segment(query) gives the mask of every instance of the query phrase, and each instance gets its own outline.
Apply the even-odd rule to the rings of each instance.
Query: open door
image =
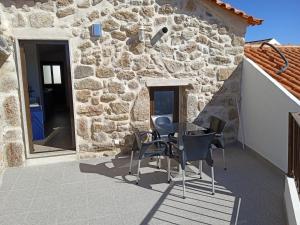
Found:
[[[24,118],[25,127],[27,127],[28,133],[29,152],[32,154],[44,153],[42,155],[71,154],[75,153],[75,145],[74,122],[71,76],[70,69],[68,41],[21,40],[20,43],[20,61],[22,74],[24,97],[24,104],[26,115],[26,119]]]
[[[27,76],[26,60],[25,51],[24,47],[20,46],[20,57],[21,61],[22,75],[24,95],[26,112],[26,119],[27,129],[29,141],[29,148],[31,154],[33,150],[32,133],[32,129],[29,106],[29,100]]]

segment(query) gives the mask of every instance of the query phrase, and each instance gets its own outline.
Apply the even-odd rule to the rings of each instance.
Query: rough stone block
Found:
[[[56,14],[58,18],[62,18],[73,14],[75,13],[75,8],[73,7],[66,7],[68,8],[64,8],[58,9]]]
[[[79,65],[75,67],[74,74],[75,79],[79,79],[91,76],[94,76],[94,71],[93,67],[89,66]]]
[[[110,122],[101,123],[97,122],[93,122],[92,127],[92,133],[98,133],[100,132],[111,133],[115,131],[116,131],[117,127],[115,122],[112,121]]]
[[[3,73],[3,76],[0,76],[0,92],[6,92],[14,90],[17,90],[18,86],[18,82],[16,78],[15,74],[6,74],[4,75]],[[2,71],[1,72],[2,74]]]
[[[62,7],[67,6],[73,3],[75,1],[73,0],[57,0],[57,7]]]
[[[88,102],[91,97],[91,91],[89,90],[78,90],[80,91],[76,91],[76,97],[77,101],[81,102],[85,103],[83,102]]]
[[[95,79],[89,78],[85,78],[81,80],[75,82],[74,87],[75,85],[75,89],[80,90],[84,89],[95,90],[99,90],[103,88],[103,86],[102,82]]]
[[[114,94],[103,94],[102,96],[101,94],[100,100],[101,102],[105,102],[105,103],[113,101],[117,99],[117,96]]]
[[[138,20],[138,15],[135,13],[125,10],[119,10],[121,11],[116,11],[116,12],[112,14],[112,16],[119,20],[125,21],[128,22],[137,22]]]
[[[229,57],[219,56],[214,56],[209,58],[209,63],[217,65],[224,65],[229,64],[231,63],[231,59]]]
[[[77,0],[77,7],[80,8],[87,8],[91,6],[90,0]]]
[[[129,106],[130,106],[129,103],[125,102],[113,102],[109,104],[111,108],[113,113],[118,114],[120,114],[129,113],[129,109],[130,111]]]
[[[108,90],[110,93],[123,94],[125,92],[125,88],[124,84],[119,82],[112,81],[108,83]]]
[[[181,71],[183,68],[183,64],[177,61],[171,60],[163,59],[163,62],[165,66],[168,71],[168,72],[173,73]]]
[[[114,77],[115,75],[113,69],[114,68],[104,67],[100,67],[96,69],[96,76],[100,78],[107,78]]]
[[[90,105],[86,106],[87,105],[81,105],[77,107],[77,114],[81,115],[92,116],[97,116],[101,115],[104,111],[104,109],[103,105],[100,104],[95,106],[94,105]]]
[[[135,78],[135,73],[132,71],[129,70],[125,71],[127,70],[123,70],[117,73],[117,78],[121,80],[131,80]]]
[[[26,25],[26,20],[25,16],[21,13],[16,13],[12,19],[12,23],[13,27],[25,27]]]
[[[84,139],[88,139],[89,137],[89,130],[88,132],[89,128],[88,121],[86,118],[79,118],[77,121],[77,135],[81,136]]]
[[[19,106],[18,108],[19,103],[16,97],[14,96],[8,96],[3,102],[4,117],[7,124],[11,125],[12,126],[19,126],[20,124],[20,117]]]
[[[227,68],[219,68],[217,73],[217,77],[219,81],[223,81],[228,79],[232,74],[235,68],[229,68],[225,67]]]
[[[52,27],[54,22],[54,18],[51,13],[45,12],[35,12],[29,15],[29,21],[31,26],[35,28],[50,27]]]
[[[13,141],[18,141],[22,139],[22,130],[20,129],[11,129],[7,130],[4,132],[3,139],[5,142],[10,141],[10,142]]]
[[[129,102],[133,100],[134,100],[135,96],[136,95],[132,92],[128,92],[120,96],[123,101],[129,101]]]
[[[136,121],[144,121],[149,119],[150,115],[150,98],[148,89],[145,87],[143,87],[138,94],[131,111],[131,115],[133,120]]]
[[[9,167],[14,167],[21,166],[23,163],[23,144],[19,142],[13,142],[5,145],[5,150],[6,154],[7,164]]]
[[[91,21],[93,21],[101,17],[100,16],[100,15],[98,10],[96,10],[92,11],[90,14],[89,12],[88,19]]]
[[[139,83],[137,81],[133,80],[132,80],[128,82],[128,88],[129,88],[133,90],[138,88],[139,87]]]
[[[125,33],[120,31],[112,31],[111,35],[112,37],[112,38],[122,41],[124,41],[127,37]]]

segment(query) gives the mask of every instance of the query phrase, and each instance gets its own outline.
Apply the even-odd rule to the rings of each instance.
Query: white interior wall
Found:
[[[249,147],[261,155],[283,171],[287,173],[288,165],[288,112],[300,112],[300,101],[291,94],[276,81],[251,60],[246,58],[244,60],[241,87],[241,114],[242,120],[240,124],[239,135],[239,141],[243,142],[243,132],[245,138],[244,143]]]

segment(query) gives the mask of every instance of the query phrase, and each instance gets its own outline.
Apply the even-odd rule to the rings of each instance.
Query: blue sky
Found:
[[[224,2],[231,4],[231,5],[248,13],[249,14],[258,18],[264,19],[263,25],[251,27],[248,27],[246,38],[247,41],[269,38],[273,37],[283,44],[300,44],[300,0],[224,0]]]

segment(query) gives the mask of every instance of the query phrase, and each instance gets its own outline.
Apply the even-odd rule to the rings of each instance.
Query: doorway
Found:
[[[172,122],[179,122],[179,87],[175,86],[168,86],[166,87],[150,87],[150,113],[151,117],[161,116],[165,116],[169,117]]]
[[[26,112],[26,119],[29,142],[30,153],[41,153],[65,151],[75,151],[74,124],[70,66],[68,41],[45,41],[19,40],[23,84]]]

